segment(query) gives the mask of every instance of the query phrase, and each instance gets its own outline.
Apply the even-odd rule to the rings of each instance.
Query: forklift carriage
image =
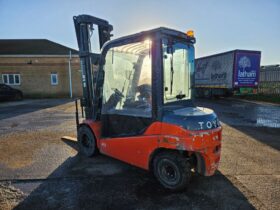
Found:
[[[192,33],[184,33],[163,27],[120,38],[110,41],[112,27],[107,21],[87,15],[74,16],[74,21],[79,49],[82,76],[83,96],[81,100],[82,115],[85,111],[85,118],[80,124],[78,114],[77,101],[76,106],[77,133],[80,152],[89,157],[95,155],[99,152],[141,168],[153,171],[154,175],[163,186],[171,190],[181,190],[187,186],[194,171],[206,176],[213,175],[219,164],[221,148],[221,126],[216,115],[212,110],[195,106],[193,102],[194,72],[194,47],[195,39]],[[93,29],[93,25],[98,25],[99,43],[101,50],[100,54],[91,53],[91,44],[90,39]],[[99,66],[97,71],[93,71],[93,65]]]

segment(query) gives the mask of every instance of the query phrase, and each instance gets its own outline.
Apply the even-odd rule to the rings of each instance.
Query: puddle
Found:
[[[257,118],[257,120],[256,125],[259,126],[263,126],[273,128],[280,128],[280,123],[278,119],[278,121],[276,120],[265,119],[261,118]]]
[[[260,127],[261,126],[273,128],[280,128],[280,109],[279,107],[265,106],[258,106],[256,109],[256,115],[255,113],[256,119],[256,126]]]
[[[220,120],[227,124],[235,126],[240,126],[261,127],[276,128],[280,128],[280,106],[269,105],[265,104],[259,104],[251,103],[236,101],[231,101],[222,100],[218,101],[197,101],[201,103],[196,104],[202,107],[206,107],[214,110],[218,116]]]

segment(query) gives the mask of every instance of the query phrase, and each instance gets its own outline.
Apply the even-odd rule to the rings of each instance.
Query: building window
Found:
[[[51,73],[51,85],[58,85],[58,77],[57,73]]]
[[[20,74],[2,74],[2,80],[4,84],[11,85],[20,85],[21,83],[21,81]]]

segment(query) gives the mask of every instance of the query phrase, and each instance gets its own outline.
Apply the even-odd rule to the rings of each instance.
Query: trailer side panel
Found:
[[[195,85],[198,89],[200,87],[211,88],[232,88],[233,80],[232,82],[233,77],[234,55],[234,51],[230,52],[208,57],[196,59],[195,64]]]

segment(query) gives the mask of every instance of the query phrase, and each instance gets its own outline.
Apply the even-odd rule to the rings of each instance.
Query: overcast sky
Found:
[[[258,50],[262,51],[262,65],[267,64],[280,64],[280,0],[195,0],[191,1],[187,0],[0,0],[0,39],[46,38],[70,47],[77,49],[77,45],[72,18],[75,15],[84,14],[88,14],[106,19],[115,27],[113,33],[115,38],[148,29],[160,26],[165,26],[186,32],[189,29],[193,29],[197,38],[196,51],[196,57],[199,57],[235,49],[241,49]]]

